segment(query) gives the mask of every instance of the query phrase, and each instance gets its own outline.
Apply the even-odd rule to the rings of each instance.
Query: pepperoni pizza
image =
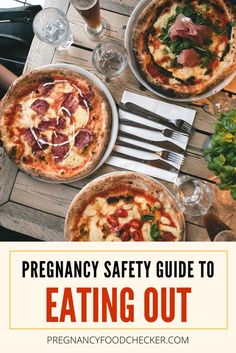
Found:
[[[109,104],[105,96],[90,80],[79,74],[68,69],[51,68],[46,70],[42,68],[31,72],[21,77],[12,85],[1,103],[0,110],[0,137],[7,153],[18,165],[22,170],[34,176],[60,181],[71,180],[81,177],[92,171],[100,159],[107,145],[110,133],[111,113]]]
[[[179,210],[171,194],[161,184],[150,178],[138,173],[128,172],[117,172],[97,179],[86,186],[75,198],[72,203],[68,212],[65,224],[65,236],[67,240],[74,241],[178,241],[183,240],[184,225],[182,213]]]
[[[236,31],[236,9],[226,0],[195,0],[191,1],[179,0],[152,0],[140,15],[134,30],[133,42],[134,46],[134,54],[139,72],[146,82],[156,91],[171,97],[189,97],[198,95],[213,87],[236,70],[236,45],[235,41]]]

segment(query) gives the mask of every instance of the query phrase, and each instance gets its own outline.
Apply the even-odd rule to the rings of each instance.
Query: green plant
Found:
[[[211,140],[211,146],[204,151],[204,155],[209,157],[208,168],[213,171],[220,179],[220,184],[218,185],[221,190],[230,190],[232,196],[236,201],[236,108],[225,113],[221,113],[218,121],[215,126],[215,132]]]

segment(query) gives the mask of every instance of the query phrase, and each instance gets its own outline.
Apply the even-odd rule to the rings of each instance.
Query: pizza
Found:
[[[134,55],[138,71],[143,79],[156,91],[170,97],[184,98],[199,95],[213,87],[236,70],[236,11],[233,5],[224,0],[195,0],[191,1],[177,0],[170,1],[166,0],[153,0],[141,13],[134,29],[133,38]]]
[[[132,172],[116,172],[97,179],[90,183],[82,189],[72,202],[66,217],[65,226],[65,239],[71,241],[179,241],[183,240],[184,227],[184,223],[182,214],[179,210],[175,201],[170,193],[163,185],[152,179],[141,174]]]
[[[20,169],[34,176],[53,181],[65,181],[74,180],[90,173],[95,167],[101,158],[109,141],[111,121],[111,111],[110,106],[104,94],[92,81],[80,74],[69,69],[51,68],[41,68],[33,71],[19,78],[10,88],[0,105],[0,138],[8,156],[17,163]]]

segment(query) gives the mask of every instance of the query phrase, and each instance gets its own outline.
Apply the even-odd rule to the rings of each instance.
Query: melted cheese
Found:
[[[153,240],[150,234],[151,227],[149,223],[145,223],[142,228],[142,234],[145,241],[153,241]]]
[[[167,232],[171,232],[178,240],[179,236],[179,230],[176,228],[166,225],[160,224],[159,229],[162,231]]]
[[[161,223],[165,225],[170,225],[171,224],[171,220],[170,222],[169,218],[162,216],[160,220]]]
[[[169,12],[164,14],[161,16],[159,16],[157,20],[154,24],[154,28],[158,28],[162,29],[165,28],[170,17],[175,15],[176,13],[176,7],[179,5],[175,4],[171,7],[171,8]]]
[[[103,241],[103,235],[104,237],[102,230],[97,225],[97,224],[99,220],[98,216],[92,216],[94,217],[90,217],[89,228],[89,240],[92,241]]]

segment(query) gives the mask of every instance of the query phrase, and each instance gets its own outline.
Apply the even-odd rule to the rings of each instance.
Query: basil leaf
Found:
[[[154,219],[154,215],[150,214],[144,214],[143,216],[142,214],[141,221],[145,221],[143,222],[148,221],[149,221]]]
[[[156,241],[158,239],[159,235],[159,229],[157,224],[156,223],[151,226],[150,234],[152,238],[152,239]]]

